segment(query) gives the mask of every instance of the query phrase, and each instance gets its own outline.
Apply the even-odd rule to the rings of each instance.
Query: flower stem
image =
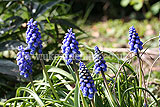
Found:
[[[36,94],[36,91],[33,81],[32,77],[29,73],[29,77],[33,88],[33,90]]]
[[[94,99],[92,99],[91,102],[92,107],[95,107]]]
[[[40,61],[45,74],[46,78],[48,81],[51,88],[52,92],[58,101],[59,99],[59,97],[54,89],[54,88],[50,79],[49,78],[48,72],[47,71],[45,67],[44,60],[43,62],[42,58],[40,58]]]
[[[104,81],[104,84],[107,90],[107,92],[109,96],[108,101],[110,101],[110,103],[112,105],[112,107],[117,107],[116,103],[115,102],[111,93],[111,92],[107,83],[107,81],[103,71],[101,71],[102,76]],[[110,101],[111,100],[111,101]]]
[[[142,70],[141,61],[139,55],[139,53],[137,53],[137,57],[139,62],[139,87],[142,87]],[[139,88],[139,98],[138,107],[139,107],[143,106],[141,105],[142,101],[142,96],[141,98],[142,92],[141,88],[140,90]]]

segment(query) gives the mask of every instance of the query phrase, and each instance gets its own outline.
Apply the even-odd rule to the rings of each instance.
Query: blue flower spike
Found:
[[[129,29],[129,39],[130,51],[132,51],[137,54],[138,52],[138,50],[142,50],[143,49],[142,45],[144,44],[140,41],[139,35],[138,37],[138,33],[136,33],[136,31],[134,27],[135,26],[131,26]]]
[[[32,74],[32,67],[33,63],[32,63],[30,55],[28,51],[27,52],[25,48],[24,50],[22,45],[18,47],[19,52],[17,54],[17,59],[16,57],[17,63],[17,64],[19,67],[20,75],[22,75],[26,78],[30,75],[28,74]]]
[[[65,60],[67,61],[67,65],[68,65],[72,62],[75,61],[77,64],[79,62],[80,58],[79,54],[80,56],[79,46],[78,48],[79,43],[77,42],[75,37],[75,33],[72,32],[72,28],[70,28],[69,30],[68,28],[68,33],[66,33],[64,39],[62,43],[64,44],[61,46],[62,50],[62,53],[66,54],[65,55]]]
[[[28,44],[27,49],[30,50],[31,50],[30,53],[32,56],[35,52],[39,52],[37,53],[42,54],[42,49],[43,45],[42,47],[41,33],[40,33],[38,28],[37,25],[37,21],[34,21],[33,18],[29,20],[27,24],[28,27],[26,33],[26,43]]]
[[[94,71],[97,75],[100,71],[105,72],[107,71],[107,65],[105,64],[106,62],[103,57],[102,54],[102,53],[97,46],[95,46],[95,50],[94,59],[95,64],[94,67],[95,71]]]
[[[79,67],[80,73],[79,71],[80,85],[81,85],[80,88],[82,92],[84,97],[88,97],[91,101],[92,100],[94,95],[97,91],[95,87],[93,79],[89,71],[86,66],[85,66],[83,62],[80,62],[80,69]]]

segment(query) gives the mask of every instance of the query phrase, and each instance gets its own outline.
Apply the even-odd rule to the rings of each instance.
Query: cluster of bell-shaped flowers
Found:
[[[42,54],[42,49],[43,45],[42,47],[41,33],[40,33],[37,25],[37,21],[34,21],[33,18],[29,20],[27,24],[28,28],[27,26],[26,36],[26,40],[27,46],[24,50],[23,47],[24,46],[19,46],[18,48],[19,52],[17,54],[17,64],[19,67],[20,75],[24,75],[24,76],[26,79],[29,75],[30,74],[32,73],[32,66],[33,64],[31,60],[31,56],[29,55],[33,55],[35,52],[39,52],[37,53]]]
[[[143,49],[142,44],[143,44],[140,40],[139,35],[138,37],[138,33],[136,33],[136,31],[134,27],[135,26],[131,26],[129,29],[129,39],[130,51],[133,51],[134,53],[138,53],[138,50],[142,50]]]
[[[74,62],[78,63],[80,59],[80,53],[78,45],[79,45],[79,44],[76,39],[75,35],[76,34],[72,32],[72,28],[70,28],[69,30],[68,28],[68,33],[66,33],[64,39],[62,43],[64,44],[61,46],[62,50],[62,53],[66,54],[65,55],[65,59],[68,66],[71,62],[76,61]]]
[[[28,44],[27,49],[30,49],[31,50],[30,53],[31,54],[33,55],[35,52],[39,52],[37,53],[42,54],[42,49],[43,45],[42,47],[41,33],[39,32],[39,28],[37,26],[37,21],[34,21],[33,18],[29,20],[27,24],[28,27],[26,33],[26,43]]]
[[[82,92],[84,97],[88,97],[89,99],[93,99],[94,94],[97,92],[96,87],[95,89],[94,81],[89,71],[86,66],[85,66],[83,62],[80,62],[80,69],[79,67],[80,73],[79,71],[80,85],[81,85],[80,88]]]
[[[23,75],[26,79],[29,75],[30,74],[32,73],[32,68],[33,62],[32,64],[30,53],[29,54],[28,50],[22,48],[24,47],[22,45],[18,47],[19,53],[18,51],[17,55],[16,61],[17,59],[17,64],[19,67],[20,75]]]
[[[104,72],[107,71],[107,65],[105,64],[106,62],[103,57],[102,53],[96,45],[95,47],[94,60],[95,65],[94,66],[94,71],[97,75],[100,71]]]

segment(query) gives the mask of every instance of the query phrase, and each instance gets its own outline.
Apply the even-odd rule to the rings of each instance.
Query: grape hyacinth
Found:
[[[90,100],[93,99],[94,94],[97,92],[96,88],[95,87],[93,79],[89,71],[86,66],[85,66],[83,62],[80,62],[80,69],[78,70],[80,70],[79,74],[80,82],[80,86],[81,84],[80,88],[82,92],[84,97],[87,97],[87,95]]]
[[[43,48],[41,38],[41,33],[40,33],[38,28],[37,25],[37,21],[34,21],[33,18],[29,20],[27,24],[28,26],[26,33],[26,43],[28,44],[27,49],[30,49],[31,50],[30,53],[32,56],[35,52],[39,52],[37,53],[42,54],[42,46]]]
[[[23,46],[22,45],[18,47],[19,52],[17,53],[17,57],[16,61],[17,59],[17,64],[19,67],[20,75],[24,75],[24,76],[26,79],[29,75],[30,74],[32,73],[32,64],[33,64],[31,60],[31,58],[29,52],[27,52],[24,48],[23,50]]]
[[[140,40],[138,34],[137,32],[136,34],[136,31],[134,27],[135,26],[131,26],[129,29],[129,39],[130,51],[133,51],[134,53],[138,53],[138,49],[141,50],[143,49],[142,44],[143,44]]]
[[[107,65],[105,64],[106,62],[103,57],[101,52],[97,46],[95,46],[95,50],[94,59],[95,64],[94,67],[95,71],[94,71],[97,75],[100,71],[104,72],[107,71]]]
[[[76,41],[75,35],[74,37],[75,33],[72,32],[72,28],[70,28],[69,30],[68,28],[68,33],[66,33],[64,39],[62,43],[63,43],[62,48],[61,46],[62,50],[62,53],[66,54],[65,55],[65,60],[67,60],[67,65],[69,65],[74,59],[76,63],[78,63],[80,59],[80,55],[79,57],[80,53],[78,45],[80,44]]]

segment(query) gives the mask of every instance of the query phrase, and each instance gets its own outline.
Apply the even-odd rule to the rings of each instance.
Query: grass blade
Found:
[[[44,106],[44,104],[37,94],[31,90],[25,87],[21,87],[17,89],[16,97],[17,96],[19,96],[21,91],[26,91],[27,92],[34,97],[34,98],[38,103],[40,106]]]
[[[68,72],[56,67],[51,67],[48,71],[48,72],[52,72],[60,74],[68,78],[69,79],[74,81],[74,79],[71,74],[68,73]]]
[[[80,107],[80,102],[79,91],[78,84],[76,84],[76,86],[74,94],[74,107]]]

